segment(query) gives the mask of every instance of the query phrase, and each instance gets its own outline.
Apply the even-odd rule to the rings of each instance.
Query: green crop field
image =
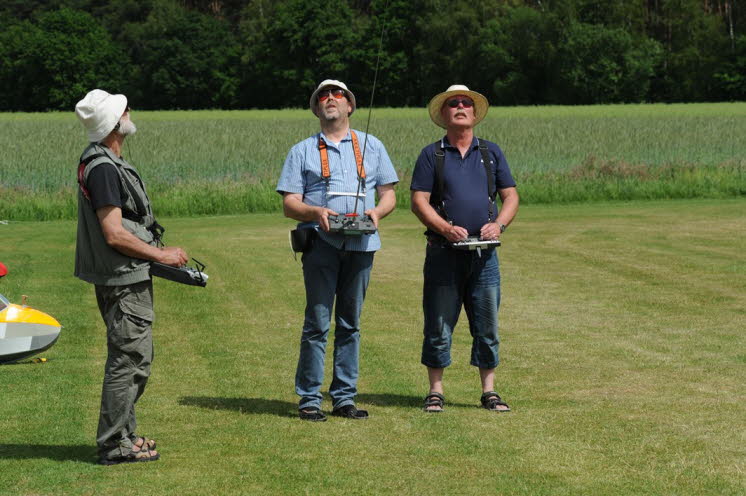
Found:
[[[649,105],[617,105],[582,107],[535,107],[493,108],[478,129],[478,135],[501,144],[516,177],[524,204],[662,198],[722,198],[746,195],[746,103]],[[280,206],[274,190],[282,163],[291,145],[318,131],[318,122],[308,110],[141,112],[131,114],[140,131],[125,142],[124,155],[141,171],[154,198],[156,214],[182,216],[278,211]],[[75,169],[80,153],[86,144],[82,128],[73,113],[31,114],[0,114],[0,219],[41,220],[75,217]],[[425,109],[374,109],[369,131],[383,140],[403,182],[398,191],[399,206],[408,206],[408,180],[421,147],[441,137],[440,129],[431,123]],[[365,129],[367,109],[360,109],[351,117],[354,128]]]
[[[0,282],[0,292],[17,302],[27,293],[31,305],[57,317],[64,326],[59,343],[43,354],[49,361],[0,366],[0,495],[196,494],[326,494],[695,495],[741,495],[746,487],[746,237],[746,198],[523,206],[499,251],[503,286],[501,364],[497,372],[497,387],[514,411],[498,415],[479,408],[478,372],[468,365],[469,337],[464,317],[455,331],[453,365],[446,371],[446,413],[432,416],[419,409],[428,384],[420,363],[423,232],[413,215],[400,209],[382,222],[383,248],[377,255],[362,318],[360,405],[372,413],[365,422],[331,418],[321,425],[298,421],[293,384],[304,302],[301,268],[288,251],[287,230],[294,224],[277,213],[164,219],[170,244],[181,245],[208,265],[209,285],[204,290],[156,280],[155,358],[151,380],[138,408],[139,431],[158,440],[161,461],[112,468],[95,465],[95,439],[106,337],[91,286],[72,278],[75,221],[0,223],[0,258],[11,270]],[[133,140],[132,153],[144,162],[155,159]],[[157,125],[154,115],[142,119],[144,130]],[[56,155],[42,138],[36,151]],[[149,174],[157,178],[168,171],[153,164]],[[313,129],[299,118],[295,134]],[[715,163],[726,159],[719,148],[710,155]],[[58,124],[73,131],[75,126],[59,116]],[[18,122],[38,122],[30,116],[17,116]],[[293,139],[282,137],[281,149]]]

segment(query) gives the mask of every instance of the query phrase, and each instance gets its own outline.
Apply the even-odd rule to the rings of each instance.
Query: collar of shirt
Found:
[[[348,130],[345,136],[339,143],[335,143],[324,134],[323,131],[319,133],[320,137],[323,139],[327,146],[332,146],[330,147],[338,148],[338,144],[347,141],[351,141],[351,135],[349,130]]]
[[[441,139],[442,146],[445,148],[458,149],[453,145],[451,145],[448,139],[447,135]],[[472,149],[478,148],[478,138],[475,136],[473,136],[472,142],[469,148]]]

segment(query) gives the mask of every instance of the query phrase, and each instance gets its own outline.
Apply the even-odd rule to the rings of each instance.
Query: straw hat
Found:
[[[354,95],[343,82],[336,80],[328,79],[321,82],[312,95],[309,102],[310,108],[314,114],[314,115],[318,117],[318,94],[322,89],[333,87],[344,89],[346,93],[352,109],[349,115],[353,113],[356,108],[356,100]]]
[[[470,97],[474,102],[474,111],[476,119],[474,124],[475,126],[487,115],[489,104],[485,96],[479,93],[469,90],[465,85],[452,85],[444,92],[437,95],[429,101],[428,108],[431,119],[435,124],[443,128],[447,127],[445,122],[442,117],[441,110],[444,103],[450,98],[457,95],[462,95]]]
[[[112,95],[105,91],[98,89],[94,89],[88,93],[85,97],[76,104],[75,113],[83,125],[87,133],[90,142],[98,142],[104,139],[114,128],[119,121],[124,112],[127,107],[127,99],[124,95],[118,94]]]

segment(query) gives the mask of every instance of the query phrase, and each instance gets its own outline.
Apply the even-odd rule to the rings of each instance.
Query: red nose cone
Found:
[[[1,261],[0,264],[0,277],[1,277],[5,276],[8,272],[7,268]]]

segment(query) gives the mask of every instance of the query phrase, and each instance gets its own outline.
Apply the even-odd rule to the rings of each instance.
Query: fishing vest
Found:
[[[106,243],[99,220],[91,203],[86,184],[89,175],[94,168],[103,164],[114,164],[119,177],[122,202],[122,224],[125,229],[146,243],[156,245],[156,240],[151,229],[156,224],[144,186],[136,170],[122,158],[118,157],[107,147],[93,143],[82,153],[78,170],[78,218],[75,272],[75,276],[90,283],[107,286],[128,285],[149,279],[150,262],[125,255],[112,248]]]

